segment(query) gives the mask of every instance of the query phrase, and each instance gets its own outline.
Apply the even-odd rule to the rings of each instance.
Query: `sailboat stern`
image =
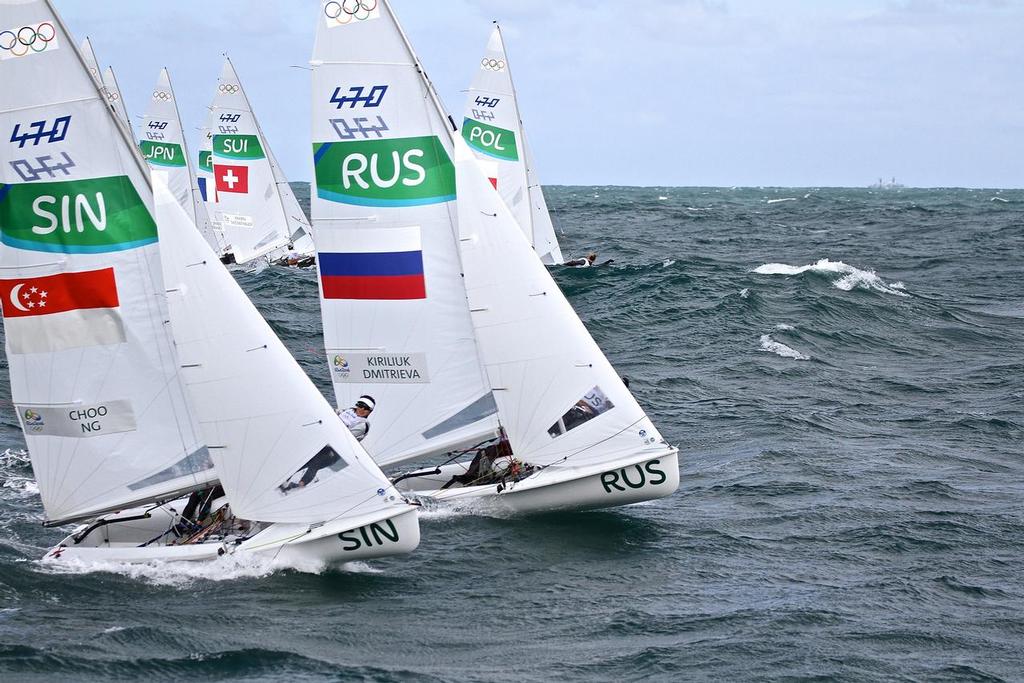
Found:
[[[419,546],[420,532],[416,507],[408,506],[397,514],[353,526],[353,519],[330,522],[311,529],[306,525],[288,524],[274,524],[242,545],[238,550],[270,554],[283,563],[314,562],[328,564],[337,564],[355,561],[362,561],[412,552]]]
[[[509,514],[527,514],[557,511],[580,511],[628,505],[663,498],[675,492],[679,484],[678,449],[672,448],[666,454],[626,465],[616,465],[604,470],[552,466],[514,482],[501,482],[484,485],[441,488],[455,476],[465,472],[465,464],[446,465],[439,474],[428,474],[403,480],[397,486],[408,498],[417,501],[427,510],[451,509],[503,516]]]

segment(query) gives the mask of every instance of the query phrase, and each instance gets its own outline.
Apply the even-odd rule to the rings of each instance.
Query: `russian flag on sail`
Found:
[[[388,300],[409,300],[426,298],[423,258],[419,227],[411,227],[380,229],[371,228],[346,231],[344,251],[319,251],[317,259],[321,277],[323,295],[325,299]]]

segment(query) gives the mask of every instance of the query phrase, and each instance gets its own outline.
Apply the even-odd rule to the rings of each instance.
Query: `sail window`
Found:
[[[600,388],[596,385],[579,400],[556,422],[548,430],[549,435],[553,438],[557,437],[613,408],[614,405]]]
[[[312,457],[285,481],[277,487],[282,493],[286,494],[294,489],[299,489],[316,482],[331,472],[338,472],[349,465],[330,445],[325,445]]]
[[[189,475],[195,475],[210,469],[214,466],[209,454],[208,449],[204,446],[170,466],[140,481],[128,485],[129,489],[135,491]]]

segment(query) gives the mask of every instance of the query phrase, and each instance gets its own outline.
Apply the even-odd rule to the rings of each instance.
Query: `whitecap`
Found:
[[[748,298],[749,294],[749,288],[743,288],[740,292],[740,297],[744,299]]]
[[[1006,198],[998,197],[995,196],[990,198],[990,201],[996,201],[1004,203],[1009,203],[1009,200],[1005,199]]]
[[[658,200],[660,201],[664,201],[668,199],[668,197],[666,196],[658,196]]]
[[[791,358],[797,360],[810,360],[810,357],[786,345],[772,339],[769,334],[765,334],[760,337],[760,350],[770,352],[785,358]]]
[[[797,201],[797,197],[789,197],[785,198],[771,199],[767,200],[768,205],[785,202]]]
[[[872,270],[863,270],[846,264],[841,261],[833,262],[826,258],[820,260],[813,264],[802,266],[795,266],[779,263],[770,263],[759,266],[752,272],[764,275],[797,275],[807,272],[823,274],[836,274],[844,276],[833,282],[833,286],[846,292],[858,287],[899,296],[910,296],[904,291],[905,287],[902,282],[887,284]]]
[[[676,263],[676,261],[671,259],[666,259],[662,264],[662,268],[666,268]]]
[[[790,331],[795,329],[793,326],[785,323],[780,323],[775,325],[775,329],[782,331]]]

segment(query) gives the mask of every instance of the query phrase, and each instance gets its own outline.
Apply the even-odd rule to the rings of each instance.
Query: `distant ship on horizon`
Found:
[[[868,189],[882,189],[884,190],[901,189],[905,187],[905,185],[897,182],[894,176],[887,182],[880,178],[875,184],[870,185]]]

